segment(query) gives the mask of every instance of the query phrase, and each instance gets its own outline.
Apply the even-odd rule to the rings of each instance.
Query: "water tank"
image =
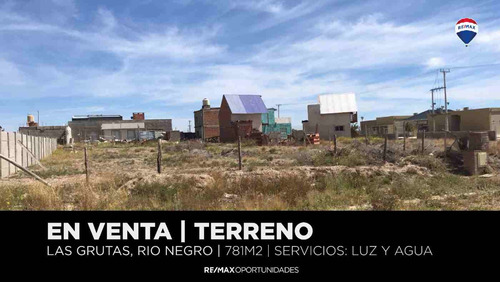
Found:
[[[30,114],[27,116],[27,123],[29,124],[34,122],[34,116]]]
[[[203,108],[208,107],[210,107],[210,103],[209,99],[205,98],[203,100]]]

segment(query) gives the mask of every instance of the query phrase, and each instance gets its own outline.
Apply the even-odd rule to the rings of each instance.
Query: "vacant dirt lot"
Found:
[[[367,146],[363,139],[340,139],[336,153],[330,141],[314,146],[257,146],[247,141],[242,145],[243,170],[239,172],[236,144],[204,144],[197,142],[163,143],[162,174],[156,172],[157,143],[153,142],[142,144],[119,144],[101,143],[89,147],[90,183],[86,184],[84,170],[83,144],[77,144],[73,151],[61,147],[51,156],[41,161],[46,170],[34,165],[32,170],[50,183],[52,188],[46,187],[21,172],[10,178],[0,180],[0,209],[28,210],[202,210],[403,210],[500,209],[500,179],[497,174],[499,169],[498,147],[492,147],[489,156],[491,164],[489,177],[472,177],[463,175],[456,156],[447,159],[454,164],[445,163],[442,156],[442,141],[427,140],[425,155],[419,152],[420,141],[408,140],[406,152],[402,150],[402,141],[391,141],[388,146],[386,162],[382,159],[383,139],[371,139]]]

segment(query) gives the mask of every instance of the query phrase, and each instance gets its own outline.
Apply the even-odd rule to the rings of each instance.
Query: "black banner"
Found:
[[[46,271],[69,272],[86,269],[111,271],[119,270],[119,274],[150,273],[177,275],[210,279],[243,277],[253,279],[264,277],[295,279],[335,276],[339,274],[374,277],[387,272],[406,270],[421,274],[430,270],[449,271],[444,265],[451,265],[460,271],[469,270],[479,267],[485,270],[486,265],[494,263],[499,250],[498,233],[496,225],[500,217],[499,212],[207,212],[0,212],[2,224],[1,241],[2,264],[9,269],[29,265],[43,267]]]

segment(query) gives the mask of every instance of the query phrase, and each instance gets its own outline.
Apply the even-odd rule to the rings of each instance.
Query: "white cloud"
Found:
[[[119,26],[118,22],[110,11],[100,7],[97,13],[101,26],[97,31],[82,31],[55,25],[47,24],[31,20],[23,20],[20,22],[8,22],[0,27],[0,31],[35,32],[40,32],[47,33],[54,36],[61,35],[70,37],[78,40],[84,45],[78,45],[78,42],[74,42],[76,47],[84,47],[91,50],[98,50],[112,52],[122,56],[140,56],[153,57],[158,56],[178,60],[189,60],[202,59],[220,54],[225,51],[225,46],[214,44],[210,42],[217,33],[217,28],[206,28],[189,33],[183,33],[176,27],[167,26],[163,28],[161,32],[145,32],[128,30],[128,37],[121,36],[116,30]]]
[[[433,68],[434,69],[439,67],[443,67],[445,64],[444,60],[442,58],[438,57],[433,57],[428,60],[425,65],[429,68]]]

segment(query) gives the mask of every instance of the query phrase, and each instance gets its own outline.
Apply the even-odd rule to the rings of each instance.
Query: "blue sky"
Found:
[[[359,115],[369,119],[379,116],[409,114],[430,108],[430,89],[443,83],[437,69],[448,66],[452,71],[447,74],[448,94],[451,109],[465,107],[500,107],[500,64],[500,40],[500,1],[290,1],[260,0],[230,1],[219,0],[129,1],[78,1],[64,0],[0,1],[0,125],[10,131],[25,123],[26,114],[39,112],[42,125],[63,125],[76,114],[120,114],[129,119],[132,112],[144,111],[147,118],[172,118],[174,127],[186,131],[195,110],[199,109],[203,98],[209,98],[213,106],[220,105],[222,94],[261,94],[268,108],[282,103],[281,116],[291,116],[295,128],[301,128],[301,120],[307,119],[306,104],[315,102],[318,94],[353,92],[357,94]],[[478,21],[479,33],[468,48],[464,47],[454,31],[455,22],[468,16]],[[438,93],[438,106],[443,105],[442,93]],[[458,67],[488,65],[483,67],[458,68]]]

